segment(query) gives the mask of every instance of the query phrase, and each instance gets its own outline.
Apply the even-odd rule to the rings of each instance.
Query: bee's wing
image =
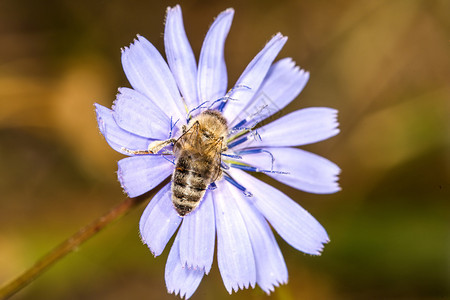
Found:
[[[213,159],[214,163],[213,164],[214,168],[213,173],[211,178],[212,178],[211,182],[215,182],[220,175],[221,173],[221,162],[222,142],[223,138],[219,138],[213,143],[211,145],[208,150],[209,151],[214,152],[210,154]]]
[[[188,144],[192,147],[194,145],[198,145],[199,143],[200,136],[199,131],[199,122],[197,121],[187,130],[178,138],[174,145],[175,153],[177,150],[184,149],[186,145],[187,144]]]

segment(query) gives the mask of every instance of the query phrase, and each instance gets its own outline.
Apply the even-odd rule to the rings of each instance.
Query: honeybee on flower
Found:
[[[129,197],[136,197],[152,189],[171,176],[172,180],[157,193],[145,209],[140,221],[141,238],[155,256],[160,255],[176,230],[180,227],[171,248],[166,266],[165,277],[168,291],[186,298],[191,297],[204,277],[211,269],[217,235],[217,257],[219,269],[228,293],[257,285],[268,294],[276,286],[287,282],[287,268],[270,226],[293,247],[305,253],[319,255],[325,243],[329,241],[326,231],[308,212],[282,192],[252,176],[247,172],[262,172],[289,186],[311,193],[333,193],[339,190],[337,179],[340,169],[333,163],[319,156],[294,147],[321,141],[338,134],[335,109],[319,107],[301,109],[255,129],[260,122],[272,116],[297,97],[309,79],[309,73],[300,69],[289,57],[273,62],[288,39],[279,33],[274,36],[249,64],[232,88],[227,90],[227,75],[224,57],[224,45],[234,14],[234,9],[227,9],[217,17],[207,33],[201,50],[198,66],[184,29],[181,10],[178,5],[167,10],[164,38],[167,64],[153,45],[141,36],[122,52],[123,68],[132,88],[120,88],[112,110],[96,104],[97,117],[100,130],[113,149],[129,156],[118,162],[118,178]]]

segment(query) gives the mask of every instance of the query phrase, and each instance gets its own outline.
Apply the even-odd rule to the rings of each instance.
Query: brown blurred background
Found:
[[[271,299],[450,299],[450,203],[450,1],[411,0],[359,1],[354,0],[326,1],[265,0],[213,2],[194,0],[181,2],[187,33],[197,57],[205,34],[214,17],[227,7],[235,7],[236,13],[226,46],[226,57],[231,85],[236,80],[247,64],[273,34],[279,31],[290,37],[280,57],[290,56],[311,73],[310,81],[300,97],[282,113],[309,106],[330,106],[338,109],[342,132],[335,138],[304,148],[329,158],[342,168],[341,183],[343,191],[332,195],[314,195],[277,185],[313,214],[326,227],[331,239],[321,258],[303,255],[279,239],[289,270],[289,284],[279,288],[271,295]],[[116,177],[116,161],[122,157],[109,147],[97,130],[93,102],[110,106],[119,86],[129,86],[120,64],[120,48],[129,45],[137,33],[146,37],[162,52],[165,8],[175,1],[69,0],[25,1],[1,0],[0,8],[0,283],[17,275],[58,243],[125,198]],[[108,228],[57,264],[12,299],[177,299],[165,292],[164,269],[168,251],[156,260],[138,238],[138,223],[142,206]],[[215,260],[212,273],[205,278],[192,299],[269,299],[260,289],[239,292],[230,297],[223,286]]]

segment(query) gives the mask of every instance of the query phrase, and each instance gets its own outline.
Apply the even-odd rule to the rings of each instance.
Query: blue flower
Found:
[[[319,255],[325,243],[329,241],[326,231],[308,212],[282,192],[252,176],[246,172],[260,172],[294,188],[313,193],[333,193],[339,190],[337,179],[340,169],[333,163],[319,156],[293,147],[324,140],[337,134],[336,110],[320,107],[300,109],[271,122],[266,121],[297,97],[309,79],[309,73],[302,70],[288,57],[273,63],[287,39],[279,33],[274,36],[249,64],[234,86],[227,93],[227,74],[224,56],[224,45],[234,14],[233,9],[227,9],[216,18],[206,35],[201,51],[198,65],[185,33],[180,6],[167,9],[164,38],[167,62],[150,42],[140,36],[122,52],[123,68],[132,88],[120,88],[112,110],[96,104],[97,117],[100,130],[112,148],[128,156],[118,162],[118,175],[120,183],[129,197],[136,197],[154,188],[173,173],[177,162],[173,149],[174,142],[191,126],[189,120],[208,109],[219,110],[228,122],[229,134],[223,151],[218,152],[221,157],[221,176],[210,186],[196,209],[182,217],[173,206],[171,184],[164,186],[149,203],[140,219],[140,232],[143,241],[155,256],[160,255],[171,237],[178,230],[167,260],[165,275],[168,291],[187,298],[191,297],[205,274],[209,273],[212,265],[216,240],[218,266],[228,293],[257,285],[268,294],[278,285],[287,282],[288,275],[286,266],[271,227],[294,248],[308,254]],[[159,150],[151,153],[148,148],[168,140]]]

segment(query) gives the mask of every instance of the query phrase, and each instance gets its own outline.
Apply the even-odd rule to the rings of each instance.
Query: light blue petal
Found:
[[[318,221],[299,205],[283,193],[269,185],[240,170],[232,169],[230,172],[233,177],[250,192],[253,193],[253,197],[249,200],[264,216],[281,237],[294,248],[308,254],[319,255],[323,249],[323,245],[329,241],[328,235],[325,230]]]
[[[180,256],[181,264],[185,267],[203,270],[207,275],[211,268],[214,254],[215,232],[215,221],[213,201],[211,192],[206,192],[205,196],[198,208],[186,216],[185,217],[178,234],[180,242]]]
[[[174,243],[169,254],[165,270],[165,279],[167,288],[169,293],[179,294],[181,298],[189,299],[197,289],[204,275],[204,271],[202,270],[187,268],[181,263],[179,251],[179,241],[180,239],[178,234],[175,239]]]
[[[95,104],[98,124],[100,130],[103,135],[110,146],[115,150],[123,154],[130,155],[129,153],[122,150],[124,148],[131,150],[146,150],[148,146],[154,139],[150,139],[139,136],[125,130],[118,126],[113,116],[113,111],[99,104]]]
[[[340,190],[338,182],[337,182],[340,169],[336,164],[318,155],[299,149],[287,147],[279,148],[265,148],[264,150],[270,152],[275,159],[272,166],[272,160],[270,155],[266,152],[248,155],[243,156],[243,162],[247,163],[262,170],[270,170],[286,172],[289,174],[266,173],[270,176],[281,182],[297,189],[312,193],[323,194],[327,194],[336,192]]]
[[[140,232],[143,243],[147,244],[153,255],[157,256],[162,253],[166,245],[178,227],[182,220],[182,219],[177,213],[172,204],[170,191],[171,185],[169,183],[156,194],[145,209],[141,217],[139,227],[140,225]]]
[[[150,100],[140,93],[132,89],[126,88],[120,88],[113,109],[113,115],[116,123],[122,128],[137,135],[155,139],[167,140],[171,125],[170,120],[164,112],[157,106],[153,104]]]
[[[199,59],[198,78],[198,84],[199,102],[201,103],[205,101],[214,101],[224,96],[227,88],[227,73],[224,55],[224,44],[230,28],[234,14],[234,10],[229,8],[218,15],[214,22],[211,26],[204,40]]]
[[[174,168],[173,164],[161,156],[157,155],[137,155],[137,156],[125,158],[118,162],[118,178],[124,190],[128,195],[130,197],[135,197],[141,195],[157,186],[173,172]]]
[[[179,4],[174,7],[167,9],[164,37],[165,47],[166,54],[169,66],[174,76],[180,91],[189,109],[192,109],[198,105],[197,90],[197,67],[195,57],[189,42],[187,38],[183,23],[182,13]]]
[[[248,65],[236,83],[234,88],[229,95],[233,100],[229,100],[225,108],[224,113],[225,118],[232,124],[236,116],[240,115],[259,88],[272,63],[288,39],[279,33],[273,37]]]
[[[237,197],[237,203],[240,211],[244,219],[250,239],[255,257],[256,267],[256,283],[268,294],[274,290],[274,287],[287,282],[288,276],[287,268],[283,257],[270,227],[264,218],[252,203],[252,198],[245,197],[242,192],[236,190],[232,193]]]
[[[337,110],[324,107],[312,107],[295,111],[258,129],[256,129],[260,139],[248,134],[247,141],[240,145],[239,148],[252,147],[262,147],[297,146],[309,144],[324,140],[336,135],[339,133],[337,118]]]
[[[133,88],[146,96],[156,105],[169,116],[173,116],[175,120],[185,117],[185,109],[174,78],[168,66],[156,48],[147,40],[139,35],[137,40],[127,48],[123,49],[122,56],[122,64],[126,75]]]
[[[256,273],[255,260],[250,240],[243,217],[238,208],[235,197],[229,189],[236,189],[228,182],[223,180],[217,183],[218,188],[213,192],[216,221],[217,239],[217,257],[219,269],[226,288],[230,294],[234,291],[241,289],[255,286],[256,278]]]
[[[256,121],[265,120],[282,109],[297,97],[306,84],[309,78],[309,73],[299,68],[291,58],[284,58],[272,65],[267,74],[259,89],[247,107],[242,111],[244,112],[238,114],[234,122],[232,122],[231,127],[249,116],[253,116]]]

